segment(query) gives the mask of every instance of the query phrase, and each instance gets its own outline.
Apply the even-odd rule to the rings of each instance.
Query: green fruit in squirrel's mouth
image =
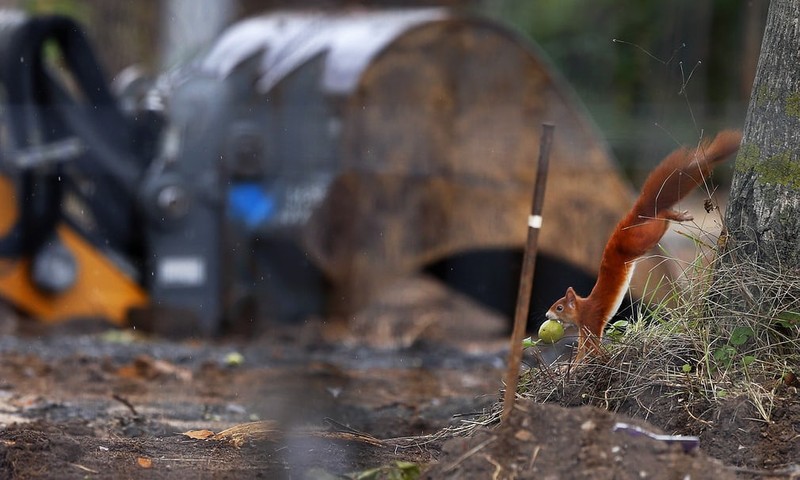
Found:
[[[563,337],[564,333],[564,329],[562,324],[555,320],[546,320],[540,327],[538,333],[539,338],[546,343],[555,343]]]

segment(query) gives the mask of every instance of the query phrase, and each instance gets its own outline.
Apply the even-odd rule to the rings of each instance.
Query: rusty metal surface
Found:
[[[323,196],[311,211],[302,234],[303,247],[338,289],[343,311],[356,309],[387,284],[446,256],[470,250],[492,248],[523,248],[530,195],[536,172],[535,159],[541,122],[553,122],[557,128],[540,242],[542,251],[590,272],[595,272],[607,237],[632,200],[632,193],[589,117],[567,84],[552,70],[535,45],[492,21],[454,15],[444,9],[358,10],[334,12],[308,11],[280,12],[245,21],[229,29],[200,65],[206,72],[223,78],[251,71],[258,95],[273,119],[263,133],[275,147],[275,165],[331,175]],[[317,159],[314,167],[305,167],[301,159]]]
[[[632,190],[622,178],[604,142],[570,92],[536,52],[512,33],[490,22],[452,18],[420,26],[394,40],[365,70],[353,95],[347,97],[342,116],[341,160],[346,165],[333,183],[327,198],[311,218],[306,238],[310,251],[335,281],[346,286],[345,301],[360,304],[394,277],[454,253],[483,248],[523,248],[542,121],[557,124],[541,241],[542,250],[591,272],[597,268],[602,250],[613,226],[630,205]]]

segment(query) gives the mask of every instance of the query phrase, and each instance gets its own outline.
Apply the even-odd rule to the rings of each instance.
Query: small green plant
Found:
[[[788,311],[784,311],[777,314],[776,319],[779,325],[785,328],[791,328],[795,327],[800,326],[800,312]]]
[[[729,368],[732,364],[735,356],[737,352],[736,348],[729,345],[725,345],[715,349],[713,352],[713,358],[717,365],[725,368]]]
[[[392,464],[379,467],[353,474],[349,477],[355,480],[415,480],[420,477],[421,471],[420,466],[415,463],[404,461],[396,461]]]
[[[738,326],[733,329],[730,338],[730,344],[736,347],[743,346],[754,334],[752,328],[748,326]]]
[[[736,326],[732,330],[727,344],[714,349],[712,355],[718,366],[726,369],[731,367],[736,357],[740,352],[740,347],[744,346],[754,335],[753,329],[748,326]],[[744,366],[751,364],[755,360],[754,356],[748,355],[743,357],[742,362]]]
[[[670,385],[669,398],[682,398],[682,406],[694,414],[702,414],[708,406],[733,398],[746,398],[754,409],[754,417],[768,422],[780,395],[784,394],[775,384],[799,386],[794,373],[800,364],[800,277],[795,273],[752,264],[737,264],[720,261],[712,254],[704,254],[685,264],[684,274],[670,285],[674,290],[656,293],[648,290],[641,295],[647,308],[631,319],[610,322],[604,336],[617,341],[605,346],[606,356],[602,359],[591,358],[562,377],[558,369],[545,376],[527,371],[518,394],[542,401],[564,400],[571,402],[575,400],[573,389],[580,388],[579,401],[610,409],[629,408],[629,398],[656,385]],[[532,337],[523,342],[527,348],[538,344]],[[713,249],[713,242],[705,242],[699,247]]]
[[[620,341],[624,335],[630,323],[626,320],[618,320],[608,325],[605,333],[608,337],[616,341]]]

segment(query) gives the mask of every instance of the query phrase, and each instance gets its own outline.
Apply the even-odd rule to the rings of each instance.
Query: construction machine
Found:
[[[466,280],[452,275],[473,252],[522,251],[541,121],[556,122],[557,130],[545,216],[559,226],[542,232],[542,249],[554,266],[536,271],[560,280],[538,282],[558,292],[580,274],[589,286],[607,234],[630,200],[630,189],[618,173],[603,142],[570,91],[530,41],[492,21],[430,7],[422,9],[275,12],[234,23],[205,51],[183,64],[155,75],[123,74],[110,84],[81,25],[64,15],[30,16],[14,11],[0,11],[0,297],[20,311],[50,324],[77,317],[100,317],[115,324],[194,334],[215,334],[235,318],[275,318],[282,321],[357,310],[396,277],[427,269],[479,296],[498,297],[513,310],[517,265],[481,264]],[[570,231],[594,231],[595,235],[569,235]]]

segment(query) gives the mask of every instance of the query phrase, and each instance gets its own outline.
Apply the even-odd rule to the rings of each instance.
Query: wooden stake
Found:
[[[507,369],[505,381],[505,390],[501,420],[505,423],[513,408],[515,400],[523,349],[522,344],[525,336],[538,244],[538,237],[542,222],[541,216],[554,128],[552,124],[543,124],[536,180],[534,189],[531,214],[528,218],[528,233],[519,285],[517,301]]]

